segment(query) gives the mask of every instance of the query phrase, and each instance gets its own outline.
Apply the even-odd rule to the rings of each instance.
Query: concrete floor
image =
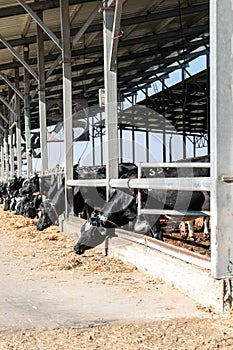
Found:
[[[74,270],[49,271],[33,269],[34,260],[26,259],[14,253],[12,245],[17,246],[14,238],[0,237],[0,272],[1,278],[0,301],[0,331],[9,330],[27,329],[36,327],[40,328],[69,326],[84,327],[112,322],[152,321],[175,318],[209,317],[208,313],[204,312],[195,302],[175,289],[157,281],[152,285],[147,283],[149,276],[139,271],[132,272],[127,277],[131,282],[127,285],[127,279],[123,284],[104,279],[100,272],[93,273],[79,274]],[[35,263],[41,263],[37,259]]]

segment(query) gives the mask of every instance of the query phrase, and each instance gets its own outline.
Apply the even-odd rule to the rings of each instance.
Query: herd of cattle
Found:
[[[106,191],[105,187],[75,187],[72,194],[69,198],[73,200],[70,207],[75,215],[86,219],[86,223],[81,228],[81,232],[80,237],[73,250],[78,254],[83,254],[86,250],[94,247],[104,242],[105,237],[115,237],[115,228],[120,227],[128,230],[147,235],[163,241],[163,231],[161,227],[161,215],[144,215],[138,218],[137,211],[137,207],[138,191],[129,188],[119,189],[113,189],[107,202],[106,200]],[[53,224],[58,224],[59,216],[63,214],[65,209],[65,196],[64,173],[50,174],[40,177],[36,173],[29,179],[17,178],[15,175],[9,182],[0,184],[0,203],[4,205],[4,210],[8,210],[32,219],[38,216],[37,227],[38,230],[42,230]],[[143,208],[154,209],[176,209],[202,211],[203,205],[207,211],[206,203],[209,199],[209,193],[205,193],[197,191],[194,192],[182,191],[141,190],[141,202]],[[101,178],[106,178],[106,170],[105,166],[90,166],[82,167],[74,166],[74,179]],[[157,169],[153,169],[153,177],[191,176],[186,168],[181,169],[171,168]],[[119,178],[134,178],[138,176],[138,169],[136,165],[131,163],[121,163],[119,166]],[[194,176],[209,176],[209,169],[205,168],[197,169],[192,170]],[[205,156],[193,161],[208,161]],[[144,176],[148,177],[151,174],[145,173]]]

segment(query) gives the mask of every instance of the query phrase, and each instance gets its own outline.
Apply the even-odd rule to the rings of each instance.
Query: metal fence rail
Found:
[[[73,187],[77,186],[82,187],[104,187],[108,186],[112,188],[123,188],[138,189],[138,215],[144,214],[153,215],[160,215],[160,214],[176,216],[210,216],[210,211],[197,211],[175,210],[153,209],[141,209],[141,197],[140,190],[144,189],[149,190],[157,189],[158,190],[167,190],[190,191],[201,191],[206,192],[211,191],[211,179],[208,177],[181,177],[159,178],[142,178],[142,168],[210,168],[210,163],[200,163],[202,162],[195,163],[191,162],[183,163],[176,162],[178,163],[139,163],[138,168],[138,178],[124,179],[110,179],[109,181],[106,179],[92,179],[70,180],[67,181],[67,185]]]

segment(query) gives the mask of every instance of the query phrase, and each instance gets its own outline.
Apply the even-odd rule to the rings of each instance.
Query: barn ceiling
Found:
[[[120,34],[117,57],[118,87],[121,100],[159,79],[164,74],[170,73],[199,55],[207,54],[209,49],[209,0],[123,0],[123,5]],[[99,89],[104,87],[103,44],[103,16],[100,10],[91,24],[72,48],[72,91],[74,99],[85,99],[90,107],[99,104]],[[25,47],[29,47],[29,57],[28,64],[37,73],[37,26],[35,22],[26,12],[17,0],[0,0],[0,37],[7,41],[16,52],[23,57]],[[62,100],[62,71],[59,59],[61,49],[44,33],[45,63],[45,72],[51,74],[46,81],[46,101],[57,100]],[[60,39],[61,35],[59,0],[25,1],[34,12],[41,15],[46,26]],[[102,1],[78,0],[70,0],[71,37],[74,38],[96,8],[101,5]],[[23,93],[24,87],[24,67],[12,54],[1,39],[0,42],[0,74],[4,74],[11,82],[15,84],[15,69],[19,67],[19,88]],[[166,107],[162,112],[175,125],[175,118],[184,112],[184,108],[180,112],[178,101],[182,100],[182,85],[178,84],[171,95],[167,89],[165,99]],[[205,86],[205,98],[201,100],[197,98],[190,107],[186,109],[186,118],[190,111],[193,117],[189,122],[189,132],[199,132],[195,127],[195,108],[199,110],[198,104],[202,105],[201,113],[207,120],[207,111],[208,91],[206,91],[207,81],[207,73],[199,77]],[[30,74],[30,107],[32,128],[37,128],[39,124],[37,84],[36,80]],[[161,93],[146,100],[145,104],[161,114]],[[5,80],[0,79],[0,95],[9,102],[10,92]],[[193,98],[199,94],[197,84],[190,85],[188,92]],[[55,122],[48,120],[48,125]],[[206,122],[201,131],[206,129]],[[22,124],[25,122],[22,114]],[[59,64],[54,65],[57,59]],[[51,72],[51,66],[55,68]],[[178,131],[182,130],[180,125]]]

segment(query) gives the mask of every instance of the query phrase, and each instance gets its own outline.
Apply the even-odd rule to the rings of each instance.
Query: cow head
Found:
[[[97,227],[92,225],[88,222],[81,227],[81,233],[80,237],[78,241],[74,247],[74,250],[76,254],[81,255],[87,250],[93,248],[102,243],[103,243],[107,235],[107,230],[101,226]]]

